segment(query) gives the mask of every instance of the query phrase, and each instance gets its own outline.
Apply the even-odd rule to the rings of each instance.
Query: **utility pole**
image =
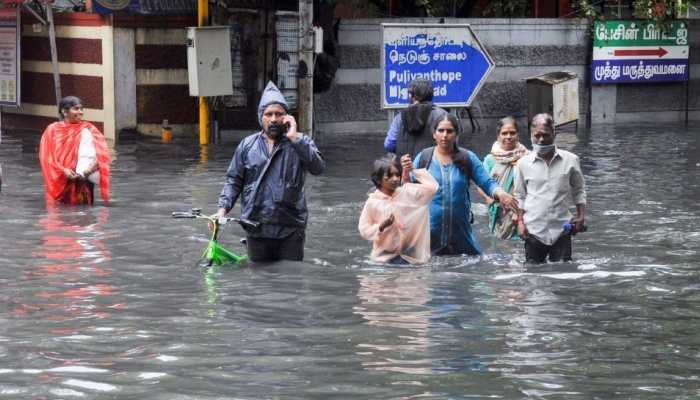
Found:
[[[199,102],[199,141],[200,145],[209,145],[209,109],[206,96],[201,96],[198,98]],[[197,4],[198,16],[198,28],[207,25],[208,15],[208,0],[198,0]]]
[[[46,2],[45,7],[48,27],[52,68],[56,101],[56,105],[59,105],[61,98],[61,92],[60,75],[57,56],[56,35],[52,7],[50,2]]]
[[[299,27],[300,31],[299,40],[299,57],[298,96],[299,130],[313,136],[313,84],[314,50],[313,13],[313,0],[299,0]]]

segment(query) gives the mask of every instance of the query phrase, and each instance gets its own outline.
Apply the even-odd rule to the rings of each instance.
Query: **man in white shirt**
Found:
[[[557,148],[554,144],[555,135],[553,117],[548,114],[536,114],[531,121],[531,136],[533,151],[520,159],[515,168],[514,193],[521,208],[518,214],[518,233],[525,241],[526,260],[529,262],[542,263],[549,257],[549,261],[570,261],[572,252],[571,243],[571,236],[585,229],[586,194],[584,180],[578,156],[567,151]],[[577,215],[573,219],[570,210],[570,198],[575,203]]]

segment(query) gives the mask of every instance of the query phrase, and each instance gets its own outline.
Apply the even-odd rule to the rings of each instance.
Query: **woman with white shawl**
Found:
[[[483,165],[489,174],[506,193],[513,194],[513,181],[514,167],[519,159],[529,152],[518,140],[518,123],[513,117],[507,116],[498,121],[497,128],[497,139],[494,143],[490,153],[484,158]],[[489,208],[489,225],[491,232],[501,239],[519,239],[517,232],[517,225],[512,212],[481,192]]]

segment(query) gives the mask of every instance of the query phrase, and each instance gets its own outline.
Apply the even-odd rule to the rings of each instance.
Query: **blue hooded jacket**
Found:
[[[321,174],[325,168],[325,161],[312,140],[307,136],[302,135],[298,141],[293,142],[284,135],[274,146],[271,152],[268,152],[267,139],[262,130],[243,139],[236,149],[226,175],[226,180],[217,205],[230,212],[239,196],[241,197],[241,217],[262,224],[258,229],[248,229],[248,236],[277,239],[284,238],[297,230],[306,228],[308,214],[304,192],[305,175],[307,171],[314,175]],[[288,105],[281,92],[273,83],[269,82],[262,94],[258,109],[258,119],[262,126],[262,114],[269,105],[278,104],[288,111]]]

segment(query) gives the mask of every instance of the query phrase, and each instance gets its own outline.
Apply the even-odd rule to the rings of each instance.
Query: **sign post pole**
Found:
[[[58,107],[61,97],[61,90],[60,75],[57,57],[57,52],[55,27],[51,3],[46,3],[45,6],[47,18],[49,35],[51,59],[56,102],[56,106]]]
[[[687,79],[685,83],[685,124],[686,128],[688,126],[689,118],[689,100],[690,92],[689,88],[690,82],[690,71],[689,69]]]
[[[298,102],[299,130],[308,134],[313,137],[313,82],[314,54],[313,50],[314,46],[313,40],[314,40],[312,25],[313,17],[313,2],[310,0],[299,0],[299,53]]]
[[[200,145],[204,146],[209,144],[209,109],[206,97],[200,95],[199,100],[199,141]],[[208,17],[208,0],[198,0],[198,27],[201,27],[205,25]]]

